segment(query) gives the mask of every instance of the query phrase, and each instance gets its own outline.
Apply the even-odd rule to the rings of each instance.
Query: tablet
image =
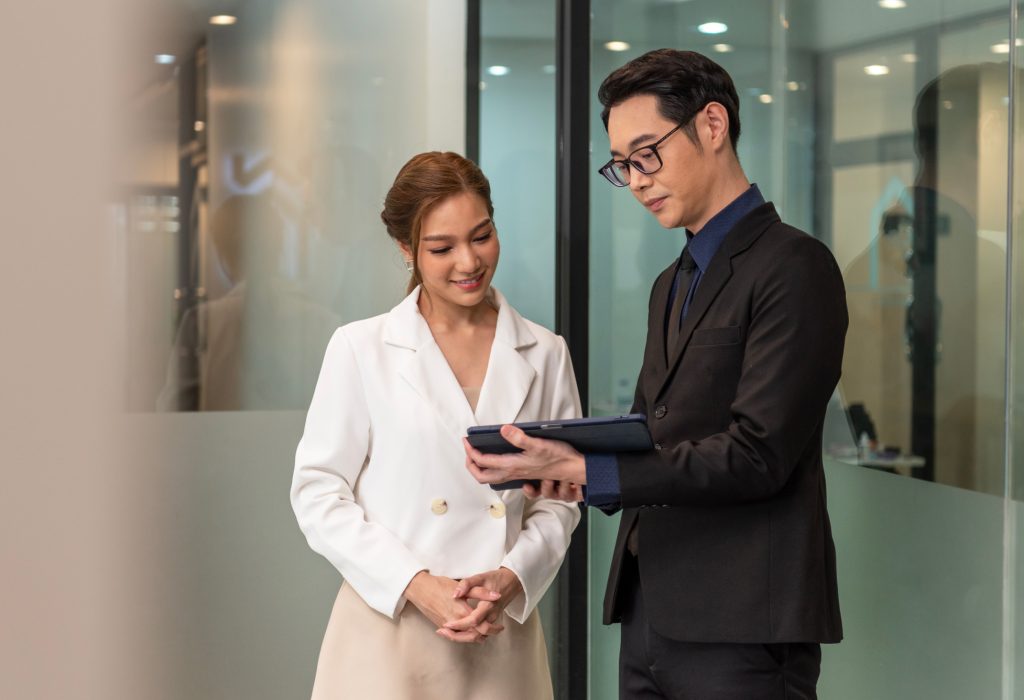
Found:
[[[644,414],[629,414],[625,415],[517,423],[513,424],[530,436],[565,441],[581,452],[600,453],[612,453],[649,450],[654,448]],[[507,453],[520,451],[500,436],[501,425],[471,426],[467,432],[467,440],[477,449],[486,453]],[[496,490],[519,488],[525,483],[520,479],[490,486]]]

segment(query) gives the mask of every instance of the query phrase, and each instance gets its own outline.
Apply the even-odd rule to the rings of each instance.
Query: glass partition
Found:
[[[294,453],[327,340],[337,325],[387,311],[405,296],[407,273],[380,220],[383,198],[403,162],[422,150],[464,150],[466,6],[460,1],[341,3],[325,0],[256,0],[157,2],[135,8],[122,59],[132,77],[124,83],[125,148],[114,212],[124,333],[126,434],[132,436],[130,491],[140,497],[126,506],[145,527],[129,534],[146,553],[140,602],[132,611],[149,631],[145,692],[153,698],[309,698],[321,640],[340,581],[337,571],[307,547],[287,500]]]
[[[1012,248],[1017,267],[1010,276],[1008,210],[1020,215],[1019,178],[1007,180],[1017,152],[1020,92],[1009,88],[1012,16],[1008,6],[980,0],[956,5],[929,0],[898,2],[818,0],[620,3],[593,1],[593,92],[611,70],[647,50],[668,46],[705,52],[731,72],[740,95],[743,131],[738,154],[747,174],[778,207],[783,219],[828,243],[844,273],[851,317],[841,383],[828,414],[824,448],[847,639],[825,649],[820,694],[829,698],[909,698],[1016,697],[1020,692],[1020,629],[1014,605],[1021,598],[1020,429],[1008,445],[1006,416],[1021,426],[1020,342],[1008,333],[1021,329],[1018,245]],[[641,356],[648,294],[654,277],[682,250],[683,231],[665,231],[625,192],[612,192],[598,175],[592,174],[590,395],[592,413],[613,413],[629,407]],[[600,607],[617,522],[597,514],[591,518],[591,698],[615,697],[618,629],[600,626]],[[592,172],[607,159],[608,145],[595,97],[592,109]],[[726,25],[723,33],[703,35],[698,26],[711,20]]]

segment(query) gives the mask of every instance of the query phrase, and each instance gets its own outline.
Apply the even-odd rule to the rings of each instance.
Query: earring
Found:
[[[414,266],[413,261],[410,259],[405,261],[405,265],[408,272],[413,272],[414,270]]]

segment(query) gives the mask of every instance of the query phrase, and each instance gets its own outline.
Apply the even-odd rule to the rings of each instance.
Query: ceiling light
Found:
[[[487,72],[493,76],[503,76],[508,74],[510,70],[507,66],[499,65],[494,65],[487,68]]]
[[[548,75],[552,75],[556,73],[556,66],[553,64],[547,64],[542,67],[542,72]]]
[[[235,24],[237,21],[237,17],[230,15],[217,15],[210,17],[210,24],[221,26],[227,26]]]
[[[863,67],[864,72],[870,76],[883,76],[889,74],[890,70],[886,65],[874,64]]]
[[[169,65],[174,63],[176,59],[175,55],[167,54],[156,54],[154,57],[154,62],[161,65]]]
[[[713,44],[712,49],[715,51],[721,53],[727,53],[731,52],[735,49],[732,45],[724,43]]]
[[[194,123],[194,131],[199,132],[203,131],[205,128],[205,122],[197,119]]]
[[[907,4],[905,0],[878,0],[878,4],[880,8],[887,9],[901,9],[906,8]]]
[[[901,60],[906,63],[911,64],[915,63],[919,60],[917,54],[913,53],[905,53],[901,55]]]
[[[712,35],[725,33],[728,29],[726,24],[719,22],[706,22],[697,27],[698,31],[704,34],[712,34]]]
[[[610,51],[620,52],[628,50],[630,48],[630,44],[624,41],[609,41],[604,44],[605,48]]]
[[[1009,41],[1004,41],[993,45],[990,47],[991,53],[1002,54],[1009,54]],[[1024,46],[1024,39],[1019,38],[1015,40],[1015,46],[1018,47]]]
[[[800,87],[799,83],[795,81],[790,81],[786,83],[787,90],[792,91],[799,91]]]
[[[774,101],[772,95],[768,94],[761,94],[758,98],[761,103],[766,104],[770,104]]]

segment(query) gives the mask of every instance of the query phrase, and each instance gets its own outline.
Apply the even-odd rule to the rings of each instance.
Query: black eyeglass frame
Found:
[[[680,123],[652,144],[642,146],[634,150],[624,159],[611,159],[597,171],[615,187],[625,187],[629,185],[629,178],[622,180],[615,169],[615,164],[624,164],[628,174],[630,168],[634,168],[642,174],[650,175],[656,173],[663,167],[664,163],[658,151],[659,146],[674,133],[688,124],[690,120]],[[647,170],[638,162],[632,159],[638,152],[650,150],[658,161],[656,167]]]

